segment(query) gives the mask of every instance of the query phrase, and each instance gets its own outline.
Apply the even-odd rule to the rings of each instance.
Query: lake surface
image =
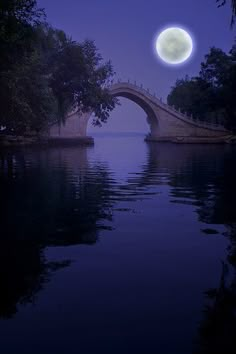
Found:
[[[146,144],[141,135],[126,134],[109,137],[105,135],[95,139],[95,147],[40,148],[0,152],[0,352],[6,354],[131,354],[236,353],[231,348],[235,343],[236,275],[236,149],[231,146],[156,144]]]

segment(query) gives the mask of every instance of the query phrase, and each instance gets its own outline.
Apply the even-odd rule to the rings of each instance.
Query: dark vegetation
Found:
[[[187,76],[183,79],[177,80],[168,97],[168,103],[185,112],[197,119],[223,125],[230,130],[236,131],[236,53],[236,44],[234,44],[230,52],[227,54],[220,49],[213,47],[211,48],[209,54],[205,55],[205,60],[201,65],[201,69],[198,76],[190,78]]]
[[[76,42],[62,31],[51,27],[46,21],[44,10],[37,8],[37,0],[0,0],[0,102],[1,108],[0,127],[5,127],[6,131],[16,134],[23,134],[28,131],[40,132],[53,122],[63,123],[69,111],[78,108],[83,112],[90,111],[95,112],[94,124],[99,124],[106,121],[110,111],[114,108],[115,99],[110,96],[106,86],[113,74],[113,69],[110,62],[104,62],[93,41],[87,40],[82,43]]]
[[[234,43],[229,53],[225,53],[222,49],[212,47],[201,64],[201,68],[198,76],[190,78],[187,76],[183,79],[177,80],[168,97],[168,104],[169,104],[191,115],[196,119],[222,125],[235,133],[236,129],[236,48],[236,43]],[[232,9],[231,26],[233,28],[236,16],[236,0],[215,0],[219,8],[229,3]]]

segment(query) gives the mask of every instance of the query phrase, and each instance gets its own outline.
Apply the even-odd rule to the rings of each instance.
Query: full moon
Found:
[[[191,56],[193,49],[193,41],[189,33],[183,29],[176,27],[170,27],[161,32],[158,37],[156,41],[156,50],[158,55],[164,62],[169,64],[174,65],[180,64],[184,62]]]

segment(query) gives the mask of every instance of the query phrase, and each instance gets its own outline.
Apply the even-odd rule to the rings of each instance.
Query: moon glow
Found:
[[[168,64],[175,65],[180,64],[184,62],[191,56],[193,49],[193,41],[189,33],[185,30],[181,28],[177,27],[170,27],[161,32],[157,38],[156,43],[156,50],[158,55],[164,62]]]

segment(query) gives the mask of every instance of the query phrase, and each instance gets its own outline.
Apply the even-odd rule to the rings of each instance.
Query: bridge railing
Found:
[[[128,84],[132,86],[135,86],[135,88],[144,93],[152,100],[158,101],[158,104],[163,107],[163,108],[168,110],[172,113],[174,113],[181,117],[184,120],[198,125],[202,127],[209,128],[213,128],[217,130],[225,130],[224,126],[222,124],[214,122],[205,122],[201,120],[198,118],[191,116],[188,115],[187,112],[182,112],[181,110],[177,110],[175,107],[171,106],[164,102],[163,102],[162,98],[158,97],[155,92],[153,93],[150,92],[150,89],[147,88],[147,89],[143,87],[143,84],[137,84],[136,80],[132,81],[129,79],[126,81],[119,79],[117,81],[112,84],[118,84],[123,83],[127,85]]]

